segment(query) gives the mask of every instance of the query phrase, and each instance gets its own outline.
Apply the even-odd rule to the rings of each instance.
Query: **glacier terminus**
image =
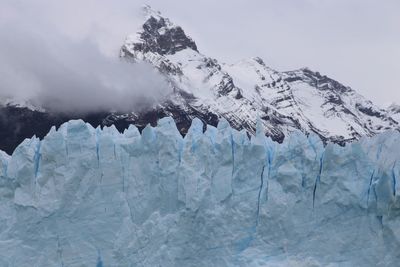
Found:
[[[53,128],[43,140],[36,138],[27,139],[9,156],[5,153],[0,153],[0,266],[9,267],[32,266],[69,266],[73,267],[118,266],[398,266],[400,256],[400,185],[399,180],[400,132],[390,131],[341,146],[329,143],[325,146],[317,135],[307,135],[295,130],[280,145],[265,136],[260,121],[255,135],[249,138],[247,132],[232,129],[226,120],[221,120],[217,127],[208,126],[203,133],[203,123],[195,118],[185,138],[180,134],[172,118],[160,119],[156,127],[147,126],[141,133],[133,125],[121,135],[114,126],[96,129],[80,120],[68,121],[57,130]]]

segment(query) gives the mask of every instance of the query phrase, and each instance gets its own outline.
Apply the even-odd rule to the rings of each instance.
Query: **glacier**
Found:
[[[265,137],[260,120],[255,135],[249,138],[247,132],[232,129],[226,120],[221,120],[217,127],[207,126],[203,133],[203,123],[195,118],[186,136],[182,138],[172,118],[160,119],[156,127],[147,126],[141,133],[133,125],[121,135],[114,126],[96,129],[80,120],[64,123],[57,131],[54,127],[42,141],[35,137],[22,142],[11,156],[0,152],[0,266],[9,267],[34,266],[87,266],[94,267],[117,266],[397,266],[400,258],[400,170],[398,162],[400,158],[400,132],[390,131],[341,146],[331,143],[324,145],[317,135],[294,132],[280,144]]]

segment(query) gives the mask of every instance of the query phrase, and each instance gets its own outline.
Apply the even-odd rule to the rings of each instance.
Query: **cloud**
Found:
[[[163,78],[150,66],[143,63],[139,64],[133,64],[118,57],[118,51],[123,42],[123,38],[137,26],[127,13],[122,12],[126,6],[121,6],[119,13],[115,11],[115,2],[111,5],[95,5],[94,1],[58,1],[56,6],[53,1],[38,0],[35,4],[17,1],[6,1],[0,21],[0,78],[0,98],[13,98],[19,101],[29,101],[34,104],[42,106],[49,110],[65,112],[84,112],[113,110],[124,111],[141,109],[159,102],[169,93],[169,88]],[[138,9],[133,9],[131,16],[137,19],[138,15],[133,12]],[[107,12],[113,10],[114,14],[110,18]]]

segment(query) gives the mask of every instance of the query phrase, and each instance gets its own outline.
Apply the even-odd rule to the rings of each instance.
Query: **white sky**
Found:
[[[220,61],[230,63],[249,57],[260,56],[272,67],[281,70],[289,70],[306,67],[327,75],[351,87],[381,106],[394,102],[400,103],[400,0],[223,0],[207,0],[195,1],[173,0],[149,0],[145,2],[140,0],[64,0],[60,1],[44,0],[29,1],[17,0],[0,0],[0,41],[7,43],[18,42],[13,52],[17,55],[28,53],[30,48],[35,57],[24,58],[21,62],[12,62],[15,69],[22,69],[31,75],[38,75],[27,66],[35,65],[26,61],[30,59],[48,58],[69,64],[64,67],[71,69],[80,62],[85,49],[75,49],[95,45],[104,56],[110,58],[118,56],[118,51],[126,35],[136,30],[140,23],[139,9],[144,4],[149,4],[182,27],[196,42],[201,52]],[[8,47],[3,44],[0,48],[0,69],[9,68],[7,60],[13,60]],[[33,48],[28,44],[32,42],[36,45]],[[65,53],[57,54],[58,48]],[[48,54],[53,49],[51,58]],[[70,59],[75,55],[77,60]],[[21,53],[16,49],[22,49]]]

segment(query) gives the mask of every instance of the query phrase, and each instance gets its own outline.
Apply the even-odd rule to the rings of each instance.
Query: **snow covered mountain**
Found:
[[[358,139],[362,136],[371,136],[390,129],[399,129],[400,113],[379,108],[352,89],[332,79],[306,68],[294,71],[280,72],[268,67],[261,58],[243,60],[234,64],[226,64],[202,54],[195,41],[190,38],[181,27],[174,24],[167,18],[147,6],[144,10],[144,23],[137,32],[129,36],[121,49],[121,58],[134,62],[147,61],[162,73],[169,83],[173,92],[166,100],[153,109],[125,114],[120,113],[68,114],[53,114],[40,107],[32,106],[29,102],[19,103],[9,99],[0,108],[0,148],[10,154],[21,141],[34,135],[42,138],[53,125],[59,126],[68,120],[81,118],[95,126],[108,126],[114,123],[121,132],[131,124],[135,125],[141,130],[149,123],[155,125],[158,119],[167,116],[173,117],[181,133],[186,134],[193,118],[200,118],[204,123],[216,126],[220,119],[224,118],[236,129],[245,129],[251,133],[255,132],[256,117],[261,117],[267,135],[273,139],[281,142],[287,134],[295,130],[299,130],[306,134],[315,133],[324,141],[332,141],[340,144]]]
[[[204,122],[215,125],[217,118],[224,117],[237,129],[244,128],[254,134],[257,115],[262,118],[267,134],[275,140],[281,141],[287,133],[299,128],[304,133],[315,133],[325,140],[340,142],[358,139],[362,136],[370,136],[389,129],[399,129],[399,122],[390,117],[388,112],[379,108],[351,89],[334,80],[306,68],[294,71],[279,72],[269,67],[259,58],[244,60],[234,64],[225,64],[200,53],[196,43],[185,33],[181,27],[174,24],[167,18],[147,6],[144,9],[146,21],[138,32],[129,36],[121,49],[121,56],[136,61],[150,62],[167,78],[174,90],[168,101],[158,108],[175,117],[169,110],[180,110],[191,118],[195,116],[202,118]]]
[[[260,122],[257,128],[257,134],[249,139],[246,132],[233,130],[224,119],[220,121],[217,128],[208,125],[205,134],[200,120],[195,120],[184,139],[171,118],[163,118],[155,128],[148,126],[140,133],[133,125],[121,135],[114,127],[94,128],[80,120],[63,124],[56,132],[54,127],[42,141],[37,138],[27,139],[17,147],[12,157],[0,152],[0,267],[26,266],[57,267],[130,266],[186,266],[190,267],[229,266],[398,266],[400,237],[400,167],[400,132],[391,131],[358,141],[343,147],[330,143],[326,147],[314,133],[307,137],[300,132],[291,133],[281,145],[266,138]]]

